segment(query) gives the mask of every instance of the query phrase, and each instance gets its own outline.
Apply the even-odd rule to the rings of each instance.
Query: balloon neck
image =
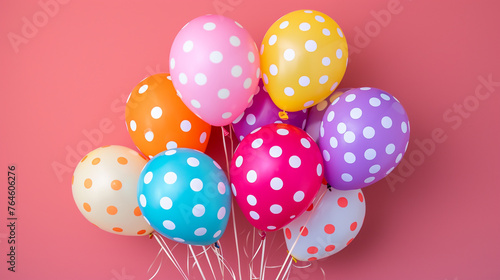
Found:
[[[152,239],[153,237],[153,233],[152,231],[149,235],[149,239]]]
[[[279,112],[279,116],[281,120],[288,120],[289,118],[287,113],[284,109],[283,111]]]
[[[290,254],[290,256],[295,263],[299,262],[298,261],[295,257]],[[290,252],[288,249],[287,251],[288,255]]]
[[[222,128],[224,136],[228,136],[229,134],[229,133],[223,126]]]
[[[332,191],[332,186],[329,184],[327,184],[327,189],[330,191]]]
[[[259,234],[261,238],[261,240],[264,240],[266,237],[266,232],[265,231],[261,231]]]

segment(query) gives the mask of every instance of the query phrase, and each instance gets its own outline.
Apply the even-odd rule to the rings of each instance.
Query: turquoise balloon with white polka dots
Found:
[[[138,184],[138,199],[141,211],[148,222],[157,232],[170,239],[178,242],[193,245],[208,245],[214,243],[221,237],[225,230],[229,219],[231,199],[228,180],[218,163],[205,154],[196,150],[184,148],[165,150],[154,157],[146,164],[141,173]]]

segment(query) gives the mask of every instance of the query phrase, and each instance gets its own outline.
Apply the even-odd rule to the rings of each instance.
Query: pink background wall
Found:
[[[114,280],[149,279],[153,272],[146,272],[160,248],[153,239],[112,235],[93,226],[77,211],[71,192],[71,177],[76,162],[91,148],[112,144],[134,147],[124,125],[124,101],[133,87],[143,78],[154,73],[168,71],[168,54],[175,35],[186,22],[200,15],[219,12],[240,22],[252,35],[259,45],[268,27],[281,16],[296,9],[316,9],[329,15],[341,25],[350,45],[350,63],[341,87],[371,86],[381,88],[395,95],[405,107],[409,115],[412,129],[409,147],[401,166],[392,173],[391,181],[383,180],[365,189],[367,212],[364,226],[355,241],[343,251],[304,269],[293,268],[290,279],[323,279],[323,270],[327,279],[416,279],[437,280],[500,279],[500,214],[499,191],[500,89],[499,51],[500,47],[498,5],[495,1],[420,0],[284,1],[219,0],[195,1],[101,1],[64,0],[17,1],[0,1],[0,93],[0,279],[97,279]],[[15,273],[7,271],[7,167],[10,163],[17,166],[17,260]],[[281,265],[286,253],[283,237],[280,232],[269,236],[269,265]],[[220,131],[217,127],[213,132],[207,153],[223,164]],[[230,229],[222,238],[225,255],[237,270],[232,233]],[[165,257],[157,279],[182,279]],[[251,227],[239,211],[237,221],[242,247]],[[186,248],[179,246],[173,251],[182,264],[186,263]],[[273,279],[277,269],[268,269],[266,279]],[[91,131],[100,136],[90,142],[86,136]],[[211,275],[207,262],[202,262],[206,275]],[[201,279],[198,272],[192,270],[191,279]],[[380,13],[392,15],[380,21]],[[42,3],[57,3],[46,7]]]

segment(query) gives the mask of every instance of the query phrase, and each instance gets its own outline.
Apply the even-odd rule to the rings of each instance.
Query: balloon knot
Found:
[[[279,116],[281,120],[288,120],[289,118],[287,112],[283,110],[284,111],[279,112]]]
[[[218,243],[219,242],[215,242],[214,245],[217,249],[220,249],[220,247]]]
[[[153,237],[153,233],[152,231],[149,235],[149,239],[152,239]]]
[[[228,136],[229,134],[229,133],[223,126],[222,128],[224,136]]]
[[[329,184],[327,184],[327,189],[330,191],[332,191],[332,186]]]
[[[266,237],[266,232],[265,231],[261,231],[259,234],[261,238],[261,240],[264,240]]]

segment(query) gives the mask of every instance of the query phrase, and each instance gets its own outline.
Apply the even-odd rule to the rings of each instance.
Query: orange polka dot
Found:
[[[353,231],[355,231],[357,227],[357,222],[353,222],[350,226],[350,230]]]
[[[92,165],[96,165],[100,162],[100,158],[96,158],[92,160]]]
[[[86,178],[88,179],[85,179],[84,183],[84,187],[88,189],[91,188],[92,184],[92,180],[90,178]]]
[[[142,234],[146,233],[146,230],[141,230],[137,232],[138,235],[142,235]]]
[[[287,239],[291,239],[291,232],[289,228],[286,228],[285,231],[286,237]]]
[[[91,208],[89,204],[87,203],[83,203],[83,207],[85,211],[90,212],[91,210]]]
[[[358,193],[358,197],[360,201],[361,202],[365,201],[364,200],[363,196],[361,192]]]
[[[313,207],[313,203],[311,203],[309,207],[308,207],[306,211],[311,211],[312,210],[314,206]]]
[[[126,158],[122,157],[118,157],[117,161],[119,162],[117,163],[124,165],[128,163],[128,160]]]
[[[335,227],[331,224],[327,224],[324,228],[325,233],[329,234],[333,234],[335,230]]]
[[[116,232],[123,232],[123,229],[118,227],[114,227],[112,230]]]
[[[355,238],[351,238],[346,244],[346,246],[350,244],[353,240]]]
[[[315,257],[311,257],[307,260],[310,261],[314,261],[318,259]]]
[[[113,215],[117,214],[117,208],[114,206],[108,206],[106,210],[108,214]]]
[[[113,180],[111,183],[111,188],[114,190],[119,190],[122,188],[122,184],[121,181],[117,180]]]
[[[134,215],[137,216],[141,216],[142,214],[141,210],[140,209],[138,205],[134,210]]]
[[[337,202],[339,206],[339,207],[343,208],[347,207],[348,203],[347,199],[344,197],[340,197]]]
[[[81,161],[82,162],[86,160],[88,156],[89,155],[85,155]]]
[[[333,245],[328,245],[325,249],[326,252],[330,252],[334,250],[335,250],[335,246]]]
[[[74,183],[74,174],[72,177],[72,186]]]
[[[308,253],[311,254],[316,254],[318,252],[318,248],[314,246],[310,246],[307,250]]]
[[[301,235],[303,236],[307,236],[308,235],[308,231],[307,227],[302,226],[300,229],[301,233],[302,231]]]
[[[112,146],[110,145],[105,145],[107,146],[103,146],[100,148],[106,148]]]

